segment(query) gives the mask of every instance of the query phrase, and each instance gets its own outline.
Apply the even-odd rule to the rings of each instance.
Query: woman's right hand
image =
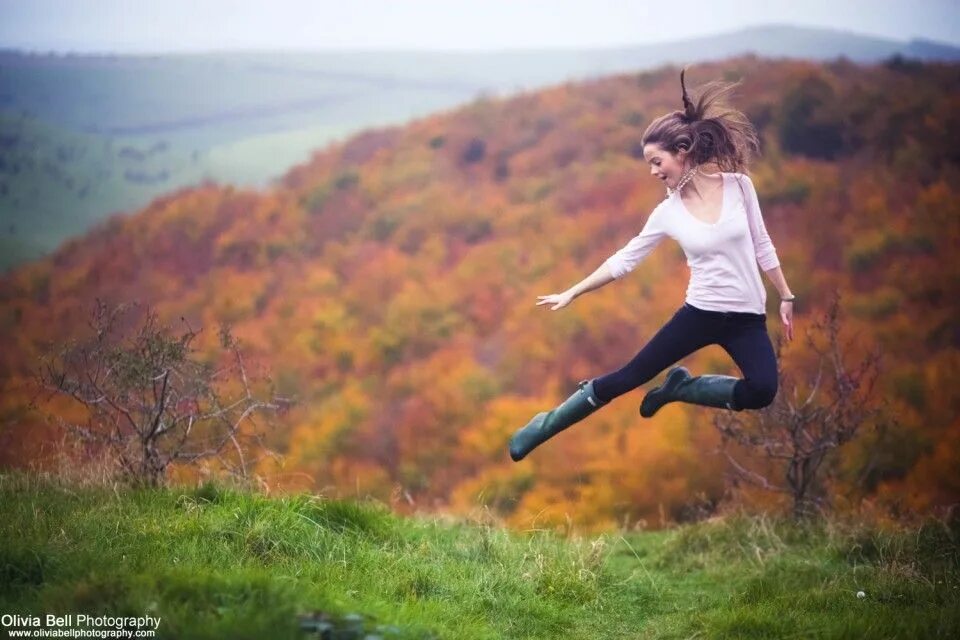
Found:
[[[562,293],[543,296],[538,296],[539,301],[535,304],[538,306],[545,304],[555,304],[550,310],[558,310],[570,304],[570,303],[575,297],[568,291]]]

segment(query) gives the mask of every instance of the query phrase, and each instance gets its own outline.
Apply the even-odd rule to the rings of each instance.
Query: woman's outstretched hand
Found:
[[[780,312],[781,319],[784,324],[786,331],[786,336],[788,341],[791,341],[793,337],[793,303],[789,301],[781,301]]]
[[[555,304],[550,310],[558,310],[568,305],[573,299],[575,297],[568,292],[564,292],[559,294],[552,294],[544,296],[538,296],[539,301],[535,304],[538,306],[546,304]]]

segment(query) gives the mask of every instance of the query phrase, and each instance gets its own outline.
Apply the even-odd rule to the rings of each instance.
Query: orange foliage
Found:
[[[568,396],[577,381],[622,367],[682,302],[688,274],[680,248],[667,241],[630,276],[557,312],[535,306],[536,296],[561,291],[580,280],[637,232],[663,194],[636,149],[643,129],[656,115],[678,107],[676,67],[640,74],[627,74],[498,99],[486,99],[400,127],[371,130],[316,153],[268,191],[253,191],[207,183],[158,198],[137,215],[112,217],[45,260],[24,266],[0,279],[0,415],[4,416],[2,463],[23,465],[52,436],[29,411],[29,371],[46,341],[67,339],[85,330],[84,313],[94,297],[152,303],[165,321],[182,316],[194,326],[210,327],[203,339],[213,345],[216,322],[227,319],[251,356],[272,369],[278,385],[302,403],[269,440],[288,457],[282,467],[265,461],[260,469],[270,486],[367,494],[466,511],[485,504],[516,526],[653,526],[687,517],[691,504],[722,495],[724,469],[706,408],[670,406],[651,421],[640,421],[635,408],[647,385],[564,433],[518,465],[507,461],[509,433]],[[744,77],[735,102],[761,125],[765,153],[751,170],[767,223],[797,303],[798,331],[837,288],[848,312],[850,333],[882,346],[886,354],[881,390],[897,409],[897,440],[865,439],[842,451],[848,490],[867,467],[874,470],[867,492],[891,504],[923,510],[959,499],[954,469],[960,455],[957,313],[960,285],[954,255],[960,236],[956,153],[943,140],[956,139],[957,65],[928,65],[908,73],[884,66],[763,60],[750,56],[693,68],[695,78]],[[780,100],[810,86],[827,87],[838,96],[815,115],[824,122],[844,122],[845,146],[834,161],[792,154],[781,135],[799,123],[783,121]],[[692,369],[736,374],[735,367],[717,347],[690,356]],[[786,352],[791,367],[813,366],[799,344]],[[782,330],[772,301],[768,325],[775,337]]]

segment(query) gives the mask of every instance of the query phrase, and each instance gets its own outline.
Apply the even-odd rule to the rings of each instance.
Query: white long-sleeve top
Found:
[[[685,302],[704,310],[749,312],[761,314],[765,312],[766,294],[757,265],[766,271],[780,265],[775,248],[765,228],[755,188],[750,177],[742,173],[720,172],[723,179],[723,201],[721,215],[716,223],[710,224],[698,219],[689,212],[677,192],[667,197],[654,209],[640,233],[607,259],[606,263],[613,277],[619,279],[632,270],[666,237],[674,238],[685,252],[690,273]]]

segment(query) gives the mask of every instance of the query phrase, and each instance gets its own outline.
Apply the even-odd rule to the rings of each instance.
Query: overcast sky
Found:
[[[0,0],[0,48],[65,52],[132,52],[143,53],[251,49],[359,49],[488,50],[528,48],[593,48],[667,41],[773,23],[834,28],[902,40],[920,37],[960,46],[959,0],[377,0]]]

